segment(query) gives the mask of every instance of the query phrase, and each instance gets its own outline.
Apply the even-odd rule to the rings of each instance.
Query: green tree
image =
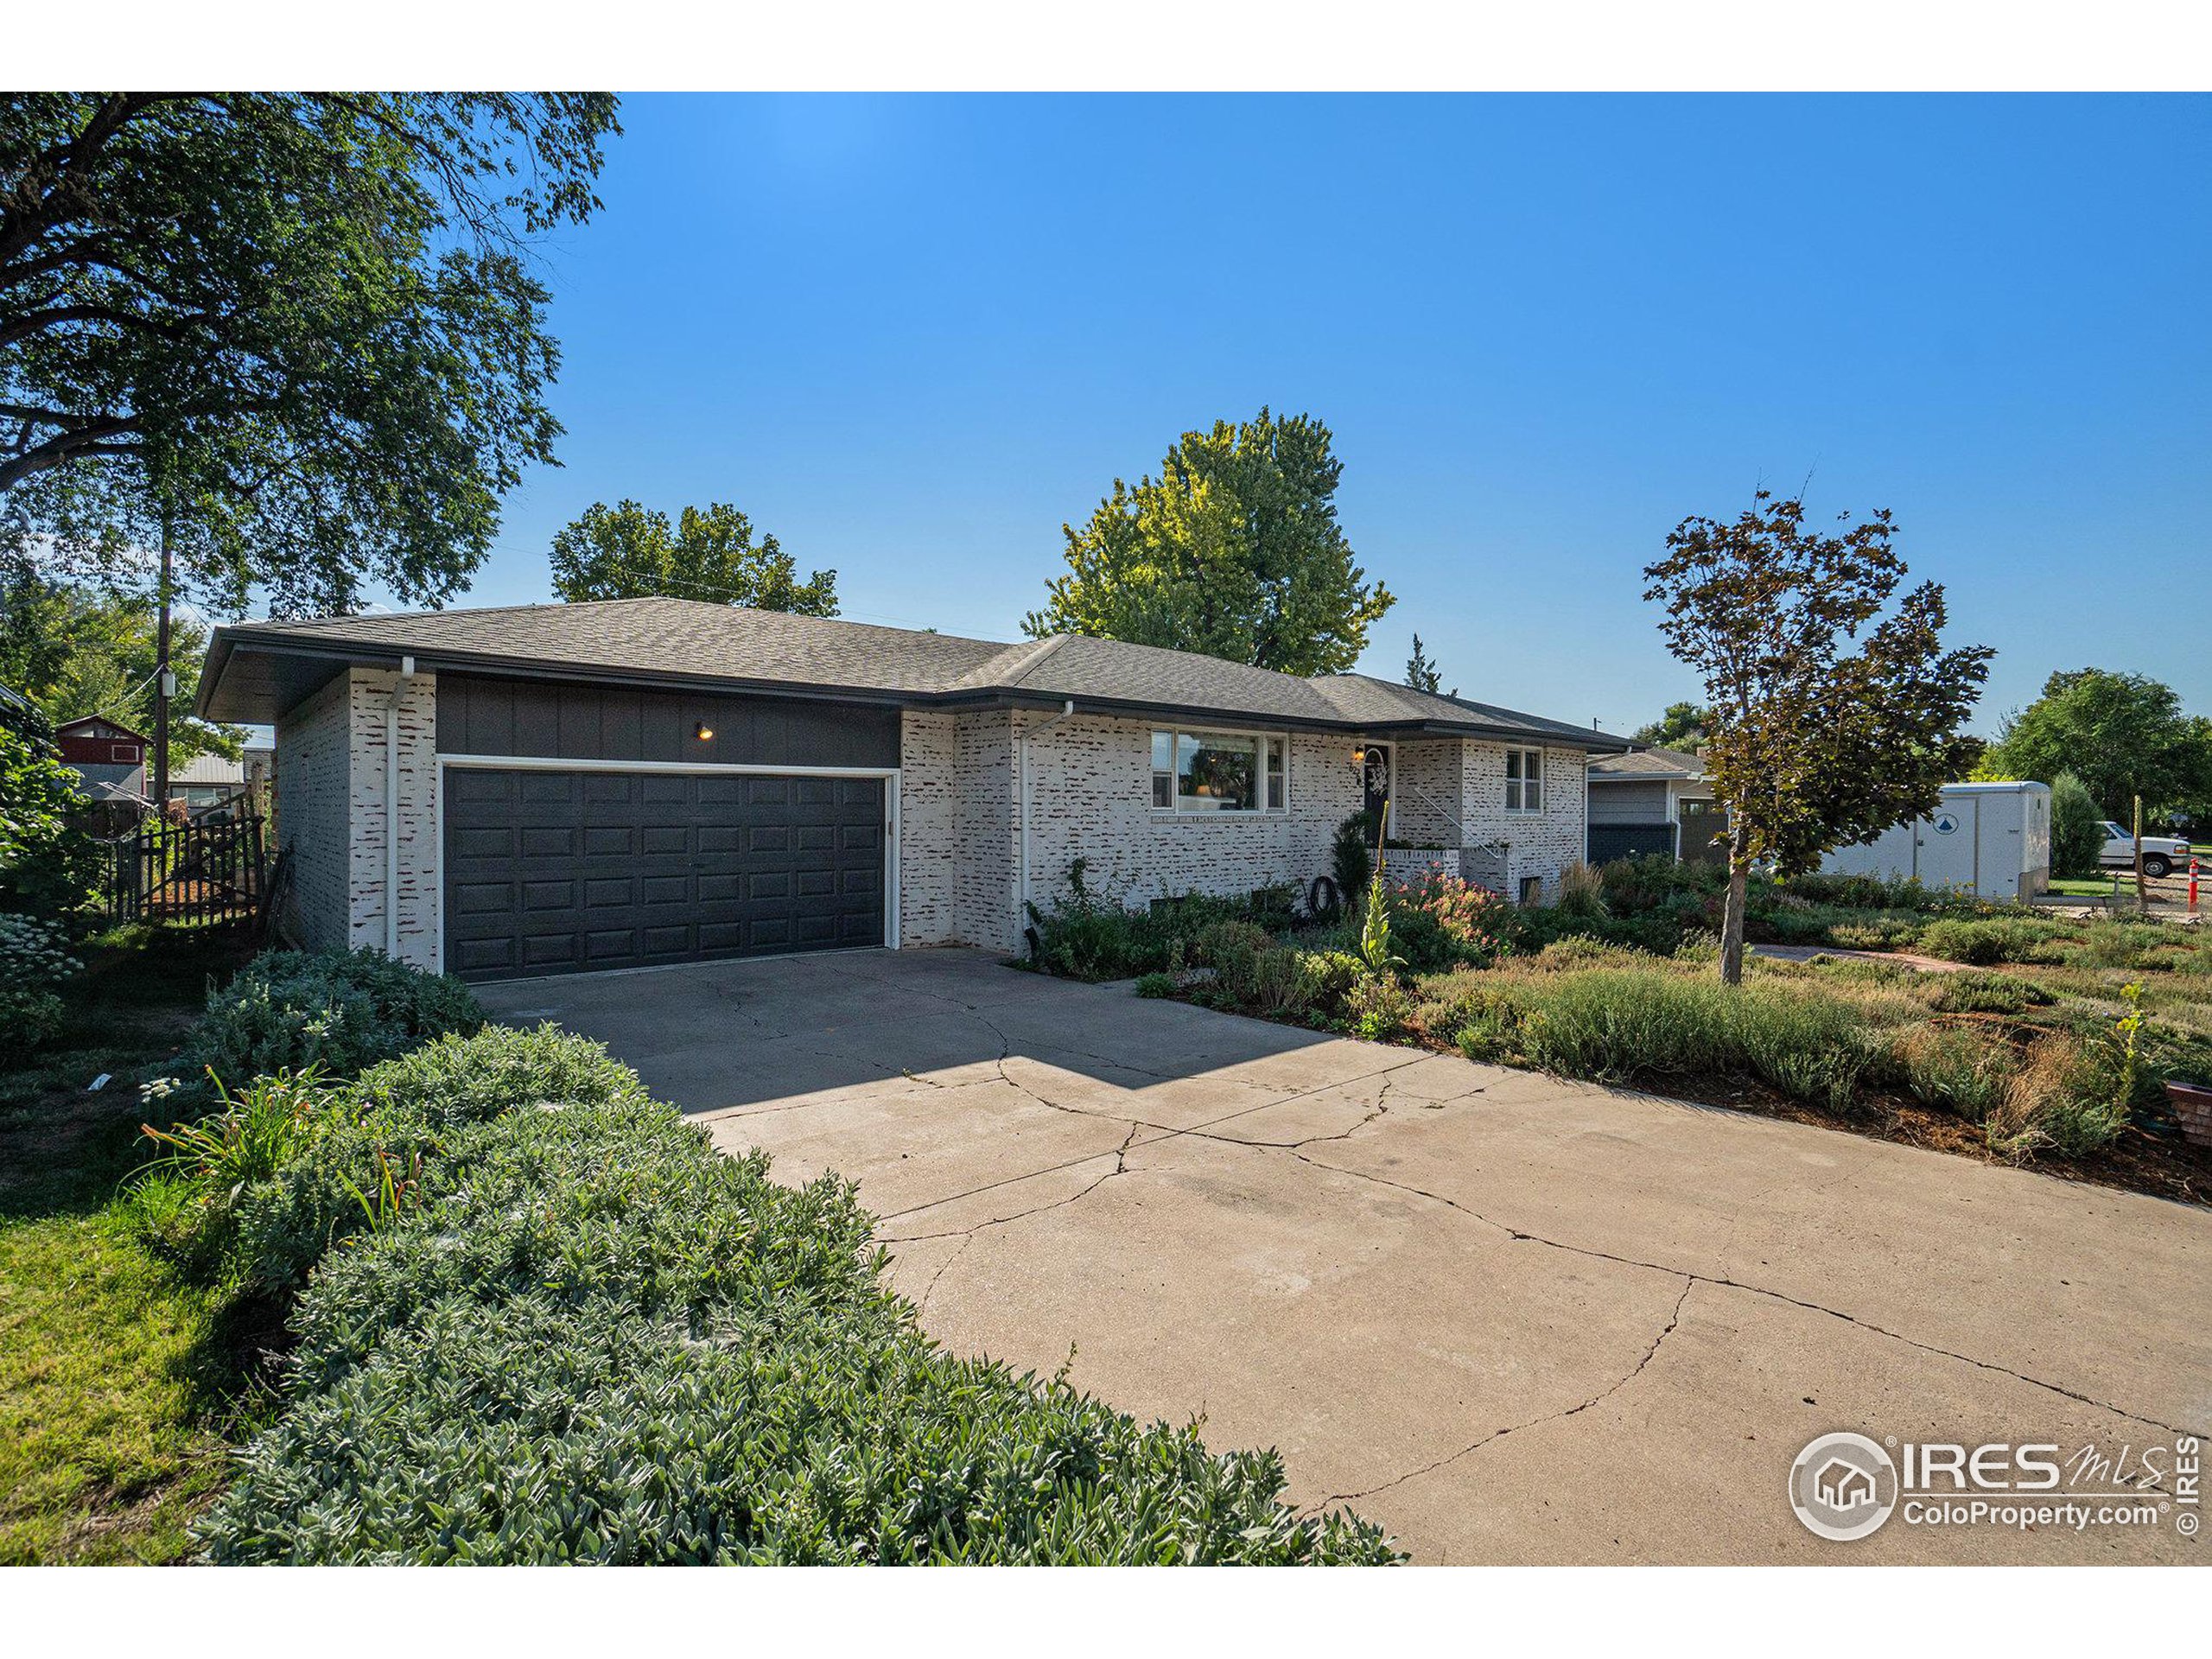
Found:
[[[99,868],[99,848],[76,823],[83,801],[79,774],[54,758],[50,742],[30,734],[19,718],[0,721],[0,911],[67,921],[89,901]]]
[[[2097,875],[2106,836],[2101,816],[2085,785],[2073,772],[2062,771],[2050,782],[2050,833],[2052,874],[2062,878],[2082,879]]]
[[[20,563],[0,560],[0,682],[28,697],[54,723],[88,715],[99,715],[143,732],[151,731],[157,658],[156,603],[144,594],[52,579]],[[237,759],[245,736],[243,729],[179,715],[171,719],[171,760],[176,765],[208,753]],[[173,623],[172,664],[178,678],[177,708],[190,708],[196,696],[207,629],[191,617],[178,617]]]
[[[764,534],[756,546],[747,515],[724,503],[683,509],[673,530],[666,515],[626,499],[611,509],[597,502],[554,537],[551,559],[556,594],[567,602],[667,595],[751,608],[819,616],[836,615],[836,571],[819,569],[801,583],[792,557],[781,550],[773,534]]]
[[[181,579],[222,609],[241,609],[257,584],[277,615],[350,610],[370,579],[406,601],[436,606],[461,589],[492,548],[499,499],[529,461],[550,462],[559,429],[544,400],[559,359],[530,244],[591,213],[602,139],[619,130],[608,94],[15,93],[0,97],[0,502],[16,545],[55,545],[86,567],[111,565],[122,549],[151,546],[171,520]]]
[[[2091,669],[2053,673],[2036,702],[2005,720],[1989,754],[1990,766],[2008,776],[2055,784],[2062,771],[2075,774],[2101,813],[2126,822],[2139,794],[2148,814],[2201,813],[2212,808],[2212,720],[2184,715],[2171,687],[2139,674]]]
[[[1068,573],[1048,584],[1048,604],[1024,620],[1032,637],[1068,632],[1179,649],[1302,676],[1345,671],[1365,647],[1369,628],[1395,601],[1381,582],[1368,583],[1338,522],[1334,498],[1342,471],[1327,428],[1310,415],[1275,417],[1264,407],[1251,422],[1185,433],[1166,455],[1157,480],[1147,474],[1133,488],[1119,479],[1082,530],[1064,524]]]
[[[1942,648],[1943,589],[1926,582],[1890,605],[1907,568],[1891,547],[1891,516],[1885,510],[1832,536],[1806,530],[1802,504],[1761,492],[1734,522],[1688,517],[1667,537],[1668,556],[1647,568],[1645,598],[1666,606],[1661,629],[1674,655],[1702,674],[1712,720],[1700,758],[1728,821],[1728,876],[1720,967],[1725,982],[1740,983],[1747,876],[1762,861],[1789,874],[1814,868],[1827,849],[1866,839],[1935,808],[1943,783],[1964,775],[1981,747],[1958,729],[1977,698],[1993,652],[1983,647]]]
[[[1702,747],[1712,717],[1710,711],[1688,701],[1668,704],[1660,720],[1646,725],[1631,734],[1633,742],[1694,754]]]
[[[1440,671],[1433,660],[1427,657],[1420,635],[1416,632],[1413,637],[1412,654],[1407,664],[1403,683],[1411,688],[1433,694],[1441,692]],[[1459,690],[1455,687],[1446,695],[1456,697]]]

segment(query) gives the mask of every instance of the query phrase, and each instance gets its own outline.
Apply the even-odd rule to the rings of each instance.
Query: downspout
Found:
[[[1066,699],[1060,712],[1033,729],[1023,732],[1019,738],[1019,906],[1017,918],[1018,929],[1027,926],[1032,893],[1031,820],[1033,785],[1030,759],[1030,741],[1075,715],[1076,709],[1074,699]]]
[[[385,706],[385,753],[386,773],[385,792],[385,955],[395,962],[398,956],[399,867],[397,824],[399,792],[398,719],[400,703],[406,683],[415,671],[415,658],[410,655],[402,656],[398,675]]]

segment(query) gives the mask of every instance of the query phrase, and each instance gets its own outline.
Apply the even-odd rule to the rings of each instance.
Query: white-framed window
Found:
[[[1154,811],[1192,815],[1246,815],[1287,810],[1287,739],[1281,735],[1162,728],[1151,733],[1151,806]]]
[[[1542,750],[1535,748],[1509,747],[1506,752],[1506,768],[1504,789],[1504,810],[1514,812],[1540,812],[1542,808]]]

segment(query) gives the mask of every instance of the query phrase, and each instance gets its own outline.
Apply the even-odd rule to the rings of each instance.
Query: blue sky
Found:
[[[847,616],[1009,639],[1062,563],[1061,523],[1084,518],[1115,477],[1150,470],[1181,430],[1269,405],[1325,418],[1345,466],[1340,516],[1364,564],[1400,594],[1361,666],[1396,678],[1415,628],[1463,692],[1567,719],[1632,727],[1696,688],[1659,642],[1639,573],[1683,514],[1734,512],[1758,483],[1809,489],[1815,513],[1891,506],[1913,571],[1948,584],[1955,635],[1999,649],[1979,727],[2031,698],[2051,669],[2091,664],[2154,674],[2211,713],[2212,99],[1542,96],[1446,98],[632,97],[602,182],[605,213],[545,251],[566,364],[555,395],[565,467],[534,473],[510,499],[498,551],[463,603],[544,599],[550,535],[592,500],[735,501],[808,568],[835,567]]]

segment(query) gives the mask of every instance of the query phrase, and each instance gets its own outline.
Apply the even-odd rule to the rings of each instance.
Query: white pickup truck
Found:
[[[2190,861],[2192,848],[2187,840],[2145,835],[2142,839],[2143,868],[2146,877],[2163,878]],[[2133,868],[2136,842],[2127,829],[2116,822],[2106,821],[2102,826],[2107,836],[2100,861],[2104,867]]]

